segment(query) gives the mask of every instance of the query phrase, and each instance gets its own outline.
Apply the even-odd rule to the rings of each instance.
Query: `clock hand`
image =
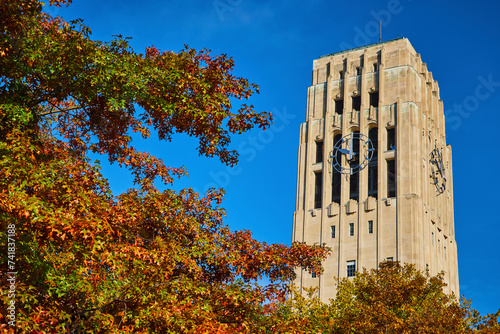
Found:
[[[339,148],[338,151],[343,154],[352,154],[352,156],[356,155],[356,153],[354,152],[351,153],[349,150],[345,149],[343,149]]]
[[[349,158],[347,159],[352,160],[353,156],[353,141],[354,137],[353,136],[353,132],[351,132],[350,137],[350,147]]]
[[[440,173],[443,178],[445,178],[443,164],[441,155],[439,151],[438,152],[438,168]]]
[[[343,154],[349,154],[349,150],[340,148],[339,147],[338,151]]]

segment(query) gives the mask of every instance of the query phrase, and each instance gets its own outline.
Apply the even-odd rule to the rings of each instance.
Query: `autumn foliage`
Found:
[[[15,327],[19,333],[142,333],[207,333],[252,332],[271,304],[283,300],[287,293],[286,283],[293,278],[295,266],[317,271],[328,250],[297,243],[290,246],[268,244],[254,240],[248,231],[230,231],[223,221],[225,213],[220,206],[223,195],[222,190],[212,190],[201,196],[190,189],[158,191],[156,183],[167,184],[187,172],[183,168],[167,166],[161,159],[133,147],[132,133],[140,133],[145,140],[154,132],[161,140],[171,140],[174,133],[184,133],[198,138],[200,155],[217,157],[225,164],[234,165],[239,155],[229,148],[231,136],[258,127],[265,129],[270,125],[271,115],[266,112],[255,112],[252,105],[243,104],[235,112],[230,101],[248,98],[258,90],[257,86],[232,74],[233,62],[227,55],[214,56],[207,50],[196,51],[187,47],[179,52],[163,52],[154,47],[148,47],[143,55],[133,52],[125,38],[118,36],[107,43],[90,39],[90,30],[79,21],[69,23],[42,13],[42,2],[34,0],[1,0],[0,5],[0,234],[2,245],[15,241],[15,258],[0,257],[2,291],[9,291],[8,272],[17,271],[15,290]],[[97,164],[88,158],[89,153],[98,153],[131,171],[137,187],[114,197]],[[0,304],[0,329],[14,333],[5,312],[12,299],[4,292]],[[264,286],[255,284],[264,276],[270,283]],[[72,1],[51,1],[59,6]]]
[[[443,273],[433,276],[419,271],[411,264],[402,265],[398,262],[387,261],[381,263],[378,269],[366,270],[356,273],[356,277],[340,279],[338,283],[336,298],[326,303],[322,303],[317,296],[317,289],[311,288],[300,291],[294,289],[292,297],[278,307],[268,319],[269,332],[304,333],[333,333],[337,334],[358,333],[412,333],[416,334],[427,333],[439,334],[458,333],[500,333],[499,313],[482,316],[470,307],[470,302],[464,299],[460,300],[454,295],[448,295],[443,292],[444,285]]]

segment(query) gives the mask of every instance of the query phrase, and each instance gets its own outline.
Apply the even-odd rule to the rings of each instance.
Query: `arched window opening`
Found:
[[[388,128],[387,131],[387,149],[388,151],[397,149],[396,148],[396,129],[394,128]]]
[[[334,168],[332,168],[332,202],[340,203],[341,191],[341,173],[340,173]],[[341,134],[338,134],[334,136],[333,146],[334,145],[342,138]],[[341,153],[337,151],[337,156],[336,157],[332,157],[333,161],[341,161]]]
[[[359,112],[361,109],[361,96],[353,96],[352,99],[352,109]]]
[[[369,130],[368,136],[370,140],[373,145],[374,151],[368,166],[368,196],[375,197],[373,198],[378,198],[378,128],[374,127]]]
[[[359,200],[359,173],[355,172],[355,173],[350,174],[350,199]],[[352,144],[354,154],[352,158],[349,162],[351,166],[358,166],[360,161],[359,157],[360,145],[360,141],[357,139],[353,141],[353,146]],[[351,140],[354,140],[352,138],[359,138],[359,131],[353,131],[351,136]]]
[[[316,154],[315,161],[316,163],[320,163],[323,162],[323,141],[316,141]]]
[[[340,115],[344,114],[343,113],[344,104],[342,99],[338,100],[335,100],[335,112]]]
[[[314,207],[315,209],[322,208],[322,191],[323,193],[322,186],[322,172],[315,172],[315,180],[314,199]]]
[[[387,160],[387,186],[388,192],[387,197],[395,197],[397,196],[396,183],[396,163],[395,159],[391,159],[393,160]]]

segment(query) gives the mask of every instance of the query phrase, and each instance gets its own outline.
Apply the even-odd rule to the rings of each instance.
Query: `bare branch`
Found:
[[[45,116],[53,114],[61,113],[65,113],[71,111],[71,110],[80,109],[84,107],[82,106],[76,105],[78,106],[75,106],[67,108],[61,108],[55,107],[50,111],[40,113],[40,116]]]

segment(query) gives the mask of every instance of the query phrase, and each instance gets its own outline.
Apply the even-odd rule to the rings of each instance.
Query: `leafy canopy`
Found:
[[[459,301],[456,296],[445,294],[443,289],[445,285],[442,273],[432,277],[415,269],[414,265],[390,261],[385,261],[380,264],[378,269],[364,270],[352,278],[344,278],[338,281],[336,298],[327,303],[322,303],[317,296],[317,290],[312,288],[301,291],[294,289],[293,297],[278,306],[272,316],[268,317],[267,327],[271,331],[293,333],[333,333],[337,334],[358,333],[431,333],[435,334],[462,333],[500,333],[499,312],[482,317],[470,307],[470,302],[464,299]]]
[[[271,116],[268,112],[255,112],[252,105],[242,104],[236,112],[231,105],[232,99],[247,99],[258,90],[258,86],[232,74],[234,63],[227,55],[212,56],[208,50],[197,51],[187,47],[179,52],[163,52],[152,46],[140,54],[131,49],[126,38],[119,36],[108,42],[92,40],[90,29],[80,21],[67,22],[42,12],[43,2],[36,0],[1,0],[0,8],[0,237],[4,245],[9,239],[6,231],[15,229],[16,313],[15,325],[18,332],[47,333],[142,333],[204,333],[257,332],[272,306],[287,294],[286,283],[293,279],[295,266],[320,272],[320,264],[328,252],[326,248],[295,243],[291,247],[254,241],[248,231],[230,231],[223,221],[225,213],[221,206],[223,191],[212,190],[201,196],[190,189],[158,191],[154,182],[168,183],[187,172],[184,168],[167,166],[162,160],[133,146],[132,133],[140,133],[145,140],[154,132],[163,140],[172,140],[174,133],[185,133],[199,139],[198,153],[219,158],[224,164],[235,165],[238,153],[229,149],[231,135],[247,131],[256,126],[265,129],[270,126]],[[97,164],[88,159],[89,152],[106,155],[110,162],[129,168],[137,187],[114,197]],[[8,258],[1,256],[2,291],[8,291]],[[7,332],[15,332],[4,312],[0,312],[0,328]],[[0,307],[4,311],[11,301],[7,294],[1,294]],[[51,5],[71,4],[70,0],[50,0]],[[270,283],[262,287],[255,283],[266,276]]]

